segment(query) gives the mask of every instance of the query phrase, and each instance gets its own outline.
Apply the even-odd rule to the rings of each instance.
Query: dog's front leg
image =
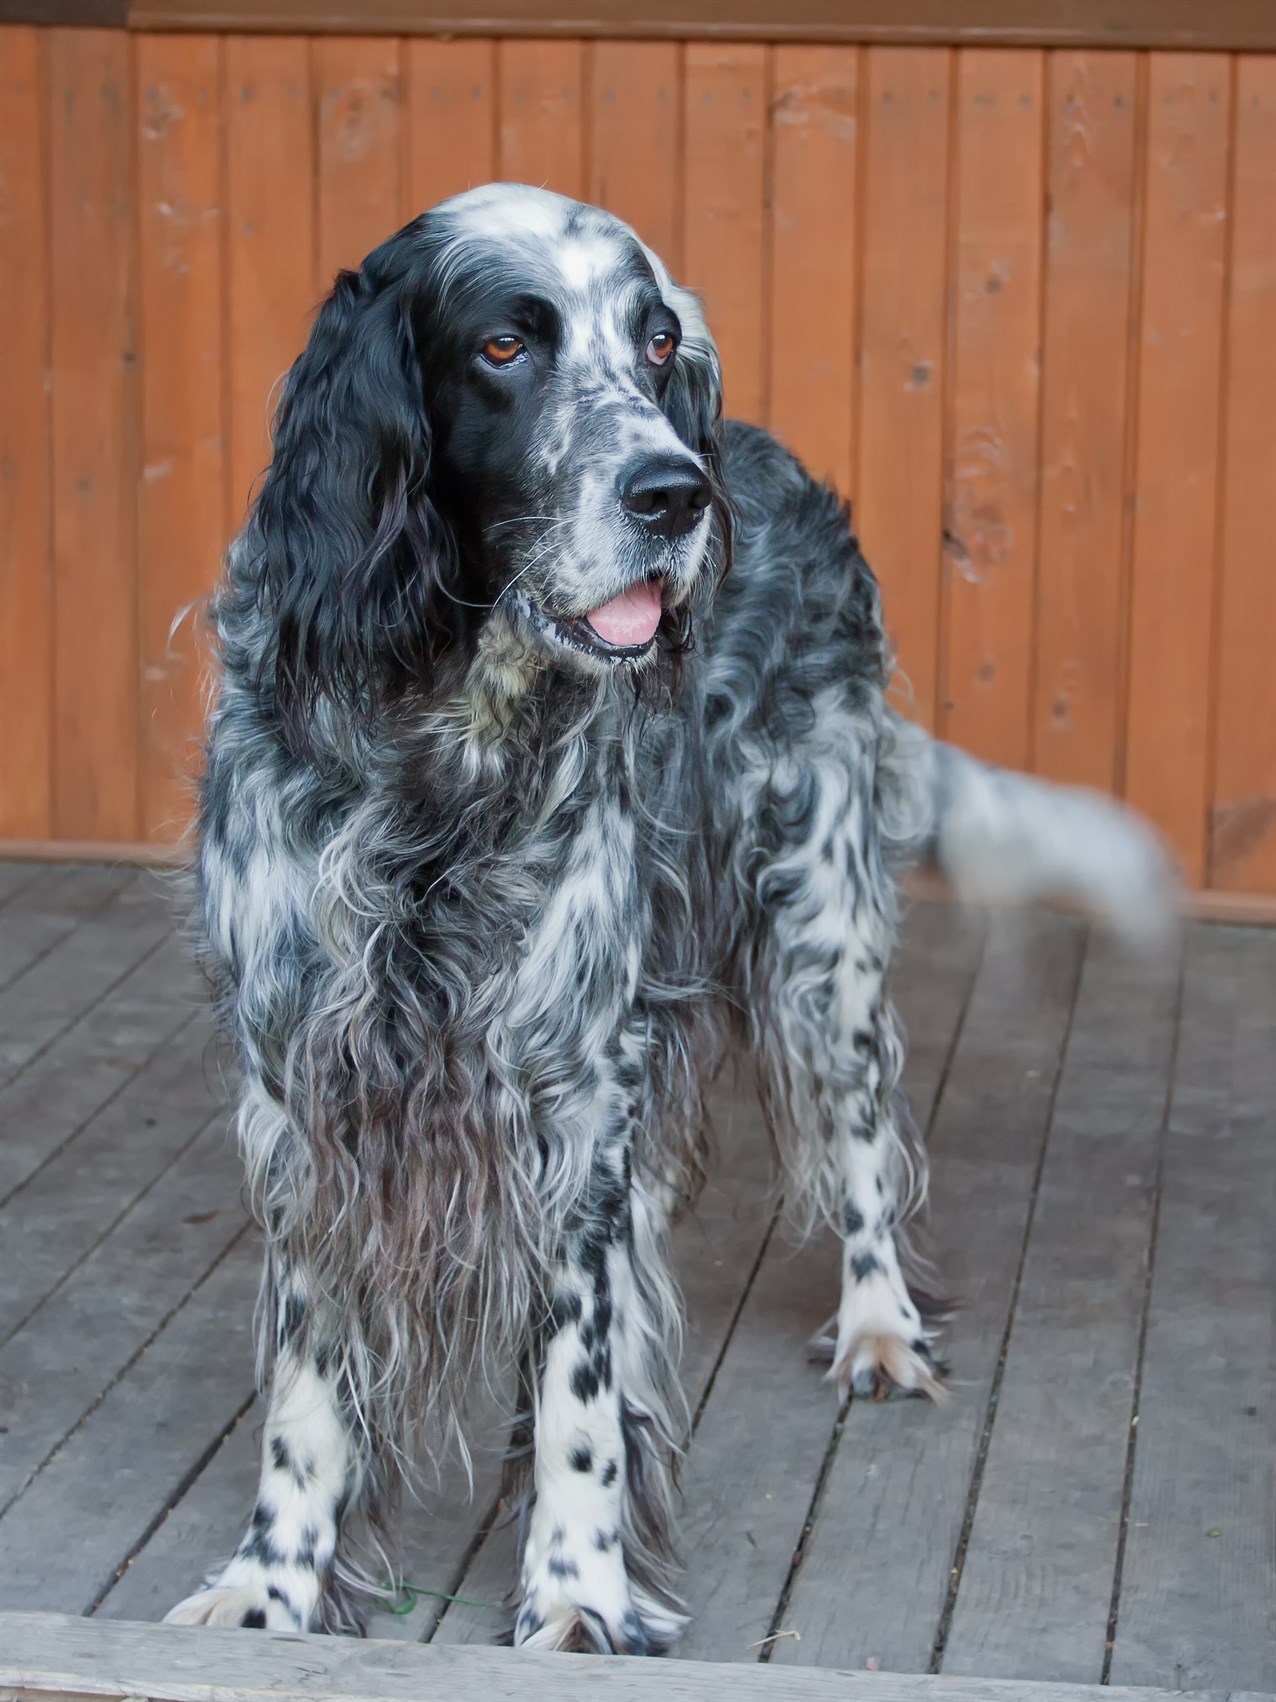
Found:
[[[673,1435],[669,1406],[675,1381],[673,1350],[679,1328],[676,1292],[665,1271],[663,1216],[647,1191],[631,1183],[627,1141],[600,1161],[586,1217],[569,1235],[552,1277],[550,1317],[541,1346],[535,1412],[534,1497],[523,1554],[515,1642],[532,1647],[643,1654],[665,1648],[679,1633],[685,1621],[667,1584],[673,1565],[669,1529]]]
[[[298,1285],[285,1281],[281,1295],[281,1342],[272,1377],[263,1435],[259,1486],[248,1529],[234,1554],[212,1584],[176,1605],[166,1616],[168,1623],[229,1625],[277,1630],[356,1629],[334,1597],[332,1586],[342,1515],[356,1493],[361,1470],[349,1416],[341,1399],[336,1356],[317,1335],[303,1330],[304,1305]]]

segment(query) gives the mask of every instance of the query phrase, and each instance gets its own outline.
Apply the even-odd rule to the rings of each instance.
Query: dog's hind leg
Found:
[[[782,1165],[789,1212],[804,1232],[823,1217],[843,1238],[843,1293],[824,1345],[832,1358],[831,1378],[841,1391],[882,1396],[892,1389],[941,1394],[929,1333],[901,1269],[901,1230],[909,1209],[925,1192],[925,1159],[896,1097],[902,1047],[883,983],[895,931],[893,889],[877,850],[869,754],[856,761],[857,727],[851,718],[830,730],[830,746],[775,768],[756,816],[767,842],[753,864],[755,934],[749,946],[749,1003],[764,1099]]]
[[[669,1408],[677,1400],[674,1358],[681,1329],[677,1298],[665,1264],[665,1223],[652,1193],[632,1179],[628,1138],[613,1143],[597,1160],[586,1215],[569,1234],[551,1279],[550,1316],[541,1341],[535,1407],[534,1497],[526,1527],[514,1640],[529,1647],[646,1654],[669,1646],[686,1622],[669,1587],[673,1566],[669,1527],[675,1423]]]
[[[215,1582],[178,1604],[165,1617],[171,1623],[232,1625],[276,1630],[357,1629],[333,1588],[341,1520],[362,1486],[361,1456],[341,1392],[340,1359],[308,1316],[304,1291],[298,1280],[284,1276],[278,1296],[278,1344],[263,1434],[259,1487],[247,1533]]]

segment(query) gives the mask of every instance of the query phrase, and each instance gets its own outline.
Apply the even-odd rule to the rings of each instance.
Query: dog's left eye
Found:
[[[525,345],[520,339],[512,335],[503,335],[491,339],[486,342],[482,351],[484,359],[491,365],[499,367],[510,365],[524,350]]]
[[[647,344],[645,352],[648,362],[659,367],[665,366],[673,356],[677,346],[677,340],[673,334],[665,331],[655,333]]]

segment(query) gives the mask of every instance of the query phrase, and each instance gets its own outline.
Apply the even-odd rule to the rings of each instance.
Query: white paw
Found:
[[[927,1331],[902,1282],[880,1267],[865,1277],[854,1278],[846,1284],[838,1314],[808,1343],[813,1358],[832,1362],[826,1379],[835,1384],[843,1401],[852,1393],[861,1398],[884,1400],[894,1392],[926,1395],[941,1405],[948,1397],[940,1378],[940,1368],[931,1351],[932,1333]]]
[[[298,1627],[295,1616],[282,1602],[270,1596],[266,1584],[253,1584],[238,1586],[214,1586],[196,1592],[178,1604],[165,1615],[165,1623],[184,1625],[208,1625],[259,1628],[274,1630],[296,1631]]]
[[[535,1568],[527,1578],[514,1629],[514,1645],[531,1649],[645,1655],[666,1650],[683,1631],[687,1619],[672,1606],[643,1592],[632,1590],[622,1565],[597,1565],[598,1555],[578,1569],[560,1548],[548,1565]]]

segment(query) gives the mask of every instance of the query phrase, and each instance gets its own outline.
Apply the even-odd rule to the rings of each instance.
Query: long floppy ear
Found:
[[[312,747],[314,715],[322,700],[358,719],[368,719],[412,682],[428,681],[436,658],[452,637],[453,604],[439,593],[454,575],[453,543],[426,495],[431,440],[403,267],[390,270],[383,250],[371,256],[359,273],[342,271],[317,317],[307,346],[287,377],[273,429],[274,455],[252,515],[250,546],[258,559],[259,597],[275,632],[265,680],[290,741],[303,750]]]

